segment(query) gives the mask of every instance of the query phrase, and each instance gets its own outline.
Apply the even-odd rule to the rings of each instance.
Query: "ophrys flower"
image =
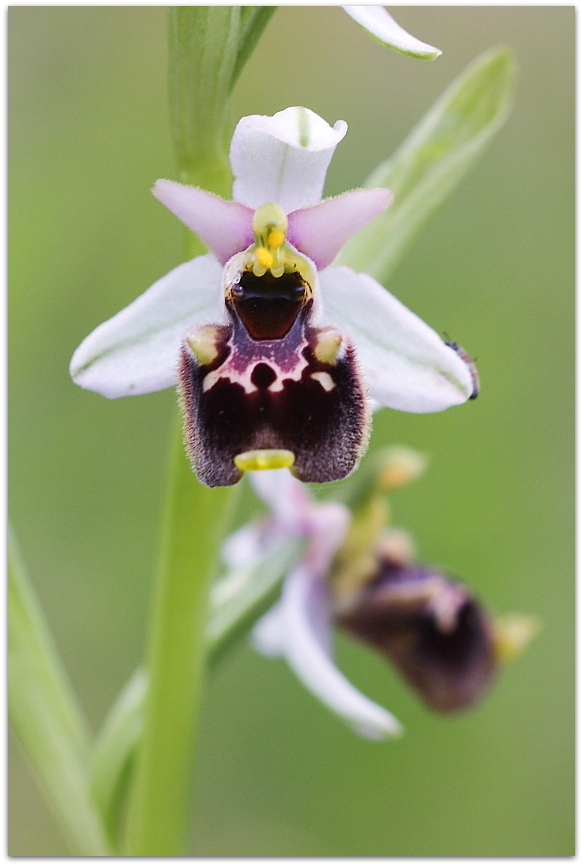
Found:
[[[246,524],[229,538],[223,552],[230,567],[241,566],[266,554],[286,537],[302,536],[308,540],[303,555],[285,577],[279,601],[253,626],[252,641],[256,649],[267,656],[283,658],[306,688],[363,737],[378,739],[401,734],[401,726],[393,715],[361,693],[334,664],[333,635],[335,624],[385,657],[427,705],[444,714],[466,709],[480,700],[491,685],[502,663],[523,649],[539,628],[533,617],[514,614],[503,617],[493,617],[468,588],[440,570],[414,562],[412,539],[402,530],[387,528],[375,502],[381,489],[398,487],[414,477],[413,465],[404,449],[393,449],[375,482],[353,502],[353,510],[339,502],[313,500],[307,490],[283,470],[256,474],[251,478],[254,490],[270,509],[265,521]]]
[[[142,296],[90,334],[74,354],[70,371],[76,383],[112,398],[163,389],[178,381],[185,420],[185,440],[194,471],[209,486],[234,484],[245,470],[287,467],[302,481],[330,481],[346,476],[357,463],[368,437],[370,402],[410,412],[435,412],[466,401],[473,393],[472,377],[463,359],[440,339],[438,335],[368,275],[331,264],[345,242],[391,203],[391,193],[384,189],[355,190],[321,202],[326,171],[335,148],[348,129],[342,120],[332,127],[310,110],[296,106],[273,115],[244,117],[235,128],[230,155],[234,179],[231,203],[203,190],[163,180],[156,183],[153,193],[205,242],[211,252],[179,266],[151,286]]]

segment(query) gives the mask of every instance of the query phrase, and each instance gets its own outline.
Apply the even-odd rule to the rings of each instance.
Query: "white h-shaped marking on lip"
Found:
[[[230,368],[227,363],[223,366],[207,374],[203,381],[203,392],[208,392],[219,380],[224,379],[242,386],[246,394],[250,394],[258,390],[257,386],[250,380],[257,363],[265,363],[272,369],[276,375],[274,382],[266,389],[274,393],[282,391],[284,387],[284,380],[288,379],[299,381],[308,363],[302,355],[297,361],[294,367],[288,371],[282,371],[274,361],[259,357],[253,360],[242,373]]]

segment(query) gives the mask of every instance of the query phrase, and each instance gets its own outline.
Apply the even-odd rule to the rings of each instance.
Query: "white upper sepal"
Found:
[[[336,146],[346,133],[347,123],[338,120],[333,127],[312,111],[302,107],[290,107],[271,116],[252,115],[242,118],[237,125],[231,142],[230,161],[234,177],[233,198],[247,207],[256,208],[267,202],[278,203],[286,213],[315,204],[321,200],[326,172]]]
[[[71,359],[70,372],[73,379],[80,386],[110,398],[147,393],[169,387],[176,382],[176,366],[181,341],[190,330],[205,323],[218,323],[225,319],[221,288],[221,268],[213,255],[208,254],[191,260],[177,267],[156,282],[133,302],[110,319],[97,327],[79,346]]]
[[[322,303],[322,317],[328,324],[334,324],[347,333],[355,345],[360,366],[372,398],[383,406],[414,413],[436,412],[466,402],[473,392],[472,378],[464,361],[426,324],[371,277],[362,273],[356,273],[346,267],[331,267],[319,274]]]
[[[264,652],[269,648],[273,654],[279,649],[299,679],[309,690],[359,734],[370,739],[382,739],[389,736],[399,736],[402,732],[401,726],[394,716],[358,691],[334,665],[328,643],[330,628],[327,589],[323,581],[314,578],[306,567],[300,565],[291,572],[285,581],[278,613],[280,628],[281,647],[277,647],[275,641],[269,642],[264,632]]]
[[[419,59],[428,60],[436,59],[442,52],[438,49],[415,38],[401,27],[392,17],[383,6],[362,5],[364,6],[344,6],[343,8],[351,17],[374,37],[386,45],[402,53]]]

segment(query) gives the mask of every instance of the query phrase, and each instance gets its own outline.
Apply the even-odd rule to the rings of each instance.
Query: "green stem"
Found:
[[[229,500],[232,496],[230,489],[208,489],[196,481],[185,457],[180,427],[176,425],[160,570],[153,606],[153,617],[148,662],[149,685],[145,711],[145,727],[129,799],[126,849],[131,856],[178,856],[184,853],[195,729],[202,683],[205,651],[205,623],[208,607],[208,591]],[[169,7],[169,86],[170,120],[180,179],[227,197],[231,182],[227,153],[229,95],[240,71],[270,17],[259,7]],[[189,233],[186,237],[185,250],[187,259],[203,251],[200,242]]]
[[[134,856],[182,856],[186,832],[195,728],[202,684],[205,650],[204,633],[209,583],[231,493],[230,488],[208,489],[197,482],[185,457],[180,428],[177,424],[174,436],[169,495],[165,519],[160,572],[153,605],[154,610],[148,666],[150,685],[146,702],[144,735],[138,759],[128,815],[127,854]]]

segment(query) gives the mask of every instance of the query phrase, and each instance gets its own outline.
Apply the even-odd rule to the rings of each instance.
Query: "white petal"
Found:
[[[205,190],[167,180],[158,180],[152,190],[155,197],[160,201],[203,241],[223,265],[235,254],[246,249],[253,241],[252,223],[253,211],[241,204],[225,200]]]
[[[431,328],[368,275],[354,272],[347,267],[331,267],[319,274],[322,303],[322,317],[331,324],[335,324],[351,337],[356,347],[359,362],[372,398],[385,406],[403,411],[418,413],[439,411],[466,401],[473,392],[472,378],[466,364]]]
[[[302,531],[302,524],[312,505],[312,500],[308,490],[303,484],[293,477],[287,469],[278,469],[253,472],[248,476],[255,493],[270,509],[274,518],[285,528],[291,531]]]
[[[282,617],[282,610],[281,603],[277,602],[274,606],[267,611],[255,624],[250,635],[251,644],[256,651],[268,657],[278,657],[282,655],[284,648],[283,640]]]
[[[315,503],[310,512],[306,525],[306,529],[310,537],[310,541],[305,556],[305,562],[309,567],[312,573],[323,575],[328,572],[332,559],[344,538],[351,522],[351,513],[347,506],[339,502],[326,502],[324,503]]]
[[[432,60],[440,56],[442,52],[438,49],[419,40],[412,36],[400,26],[396,22],[383,6],[376,6],[364,5],[362,6],[343,6],[344,10],[358,23],[384,44],[400,52],[419,59]]]
[[[231,142],[230,159],[234,178],[233,199],[253,209],[267,202],[277,202],[287,213],[317,203],[321,198],[326,172],[336,146],[346,133],[347,127],[345,121],[337,121],[333,127],[308,108],[292,107],[270,116],[255,115],[242,118],[237,125]]]
[[[307,570],[300,566],[290,573],[284,585],[281,604],[281,627],[284,643],[283,652],[290,666],[304,685],[329,708],[347,722],[358,734],[373,739],[380,739],[390,735],[395,736],[401,733],[401,725],[390,713],[363,695],[340,673],[322,644],[321,633],[329,631],[328,616],[328,602],[324,583],[313,579]]]
[[[302,208],[289,214],[288,239],[296,248],[312,259],[319,269],[323,269],[330,264],[347,241],[351,237],[391,204],[393,196],[389,190],[377,188],[378,189],[357,189],[326,200],[307,208]]]
[[[271,514],[265,536],[270,539],[279,535],[301,534],[310,539],[305,556],[312,571],[324,573],[345,535],[351,519],[349,508],[339,502],[331,502],[319,503],[313,500],[306,486],[293,477],[287,469],[252,472],[249,477],[251,484],[255,492],[270,509]]]
[[[70,364],[70,373],[75,382],[81,386],[110,398],[147,393],[169,387],[176,382],[176,365],[181,340],[192,328],[202,324],[222,321],[224,315],[221,287],[222,270],[213,255],[208,254],[191,260],[179,266],[157,281],[131,304],[94,330],[75,351]]]
[[[265,551],[265,536],[263,524],[258,522],[251,522],[243,525],[228,536],[221,545],[221,558],[227,569],[235,569],[248,566],[258,560]]]

